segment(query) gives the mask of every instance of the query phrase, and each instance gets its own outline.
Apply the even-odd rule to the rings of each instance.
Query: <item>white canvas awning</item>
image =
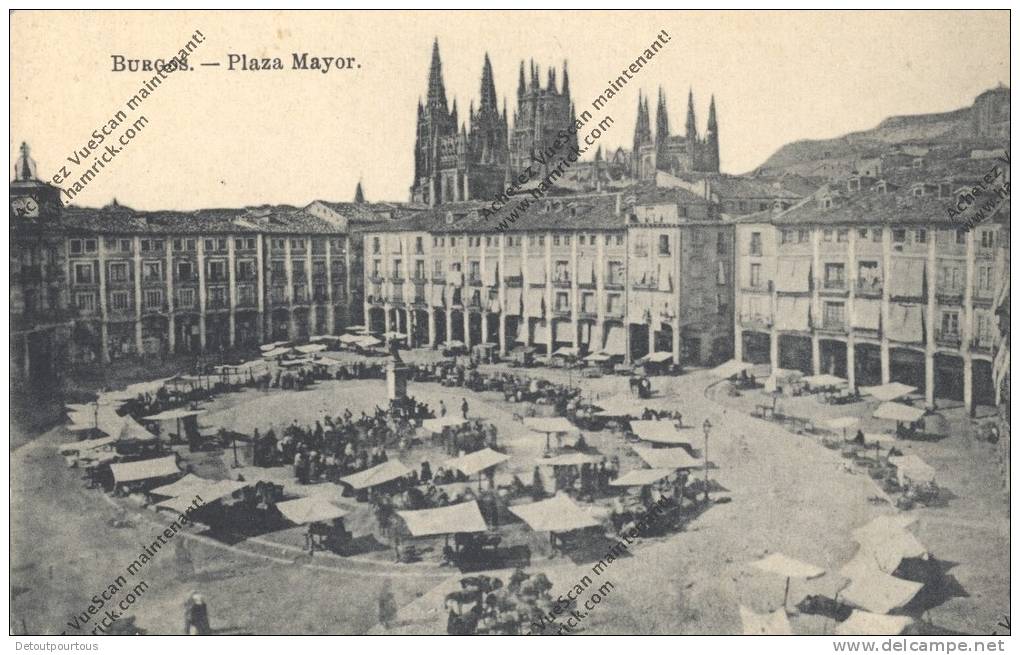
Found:
[[[309,354],[314,353],[321,352],[326,350],[326,345],[319,343],[312,343],[304,345],[298,346],[294,349],[303,354]]]
[[[339,336],[339,340],[341,343],[350,344],[356,343],[360,338],[361,340],[361,335],[347,334]]]
[[[709,374],[714,377],[724,379],[740,374],[740,372],[751,368],[755,365],[753,364],[736,360],[731,360],[710,370]]]
[[[579,430],[565,418],[561,417],[527,417],[523,422],[525,426],[531,430],[542,433],[565,433],[574,432]]]
[[[406,511],[399,511],[398,515],[404,520],[411,535],[417,537],[446,534],[486,532],[488,528],[480,512],[476,501],[472,501],[441,507],[420,510]]]
[[[364,335],[354,342],[356,346],[363,348],[367,348],[376,347],[382,345],[382,341],[370,335]]]
[[[890,303],[889,308],[889,323],[883,327],[885,334],[892,340],[907,343],[924,343],[924,331],[923,316],[924,308],[920,305],[912,304]]]
[[[444,306],[444,294],[445,286],[443,285],[433,284],[431,288],[431,305],[439,307]]]
[[[827,419],[824,422],[827,427],[836,430],[843,430],[857,425],[860,419],[857,417],[848,416],[844,417],[840,417]]]
[[[785,578],[793,578],[810,579],[819,577],[825,573],[824,569],[802,561],[789,557],[779,552],[771,554],[760,560],[753,562],[753,566],[761,570],[778,575]]]
[[[580,285],[587,285],[595,283],[595,262],[592,258],[582,257],[577,260],[577,283]]]
[[[148,493],[154,495],[170,497],[189,496],[194,497],[195,493],[200,493],[200,489],[204,487],[211,481],[190,473],[184,476],[173,483],[153,489]]]
[[[870,571],[862,571],[840,594],[840,599],[844,602],[874,613],[885,614],[908,604],[923,587],[922,583],[905,580],[888,575],[875,569]]]
[[[913,624],[914,620],[908,616],[877,614],[861,610],[853,610],[849,618],[836,626],[835,634],[843,636],[874,635],[892,636],[899,635],[908,627]]]
[[[294,349],[287,347],[281,347],[274,349],[270,350],[263,353],[263,357],[266,359],[273,359],[285,356],[294,352]]]
[[[278,341],[270,343],[261,345],[260,349],[263,353],[277,349],[283,346],[286,346],[290,343],[287,341]]]
[[[498,465],[510,459],[510,456],[493,450],[489,448],[484,449],[448,460],[443,465],[445,468],[458,470],[468,476],[472,476],[485,470]]]
[[[572,358],[576,358],[579,354],[579,350],[575,347],[561,347],[554,352],[553,355],[555,357]]]
[[[924,285],[926,262],[922,259],[913,259],[893,258],[891,271],[886,281],[889,287],[890,297],[913,297],[920,298],[925,296]]]
[[[804,293],[809,291],[809,279],[811,268],[811,261],[807,259],[797,259],[779,258],[777,262],[777,270],[775,284],[776,290],[781,292]]]
[[[743,628],[743,635],[773,635],[790,636],[795,634],[789,622],[785,609],[781,608],[770,613],[764,614],[758,614],[741,605],[739,611]]]
[[[521,259],[518,257],[505,257],[504,262],[504,277],[519,277],[522,275],[521,264]]]
[[[673,470],[699,468],[704,466],[704,460],[693,458],[684,448],[665,448],[657,449],[635,446],[633,448],[640,458],[652,468],[659,469],[669,469]]]
[[[809,329],[809,318],[810,298],[797,296],[778,296],[775,323],[777,329],[782,330],[805,331]]]
[[[625,396],[613,396],[606,399],[594,401],[595,406],[600,407],[601,411],[596,412],[597,415],[604,416],[637,418],[643,415],[643,408],[638,406],[633,398]]]
[[[349,513],[345,510],[341,509],[326,499],[318,496],[311,496],[277,503],[276,507],[288,521],[300,525],[309,523],[324,522],[341,518]]]
[[[605,346],[603,349],[607,354],[615,356],[617,355],[626,356],[626,337],[625,328],[621,326],[615,325],[609,327],[607,334],[606,332]]]
[[[541,288],[530,287],[525,290],[524,297],[524,315],[531,317],[541,317],[543,314],[543,306],[545,295],[545,291]]]
[[[110,464],[115,483],[132,482],[176,475],[180,473],[176,459],[176,455],[170,455],[164,457],[125,463]]]
[[[589,362],[593,362],[598,363],[607,361],[611,359],[611,356],[603,352],[599,351],[590,354],[584,357],[584,361]]]
[[[535,531],[567,532],[568,531],[598,526],[599,524],[592,516],[578,506],[568,497],[564,495],[558,495],[551,498],[530,504],[513,506],[509,507],[510,511],[519,517]]]
[[[648,354],[639,360],[641,362],[662,363],[671,360],[673,356],[671,352],[659,351]]]
[[[912,406],[894,402],[883,402],[876,410],[873,415],[876,418],[911,423],[921,419],[924,415],[924,410]]]
[[[630,423],[631,431],[640,439],[654,443],[673,445],[689,444],[689,440],[685,437],[672,421],[666,420],[635,420]]]
[[[911,481],[917,483],[927,483],[934,482],[936,475],[936,469],[924,461],[918,456],[914,454],[908,454],[908,455],[896,457],[890,457],[888,461],[896,467],[899,480],[901,484],[907,481]]]
[[[115,436],[109,436],[96,439],[92,439],[63,444],[57,447],[60,454],[69,455],[76,453],[80,453],[113,445],[119,438]]]
[[[674,473],[675,469],[636,469],[625,474],[610,482],[610,486],[626,487],[635,486],[645,486],[656,483]]]
[[[839,386],[847,384],[847,380],[830,374],[822,374],[818,375],[806,376],[801,379],[811,388],[819,388]]]
[[[568,453],[552,457],[536,460],[537,464],[545,466],[576,466],[599,461],[598,457],[575,452],[576,453]]]
[[[412,471],[398,460],[392,459],[363,471],[341,478],[340,481],[357,490],[373,487],[399,478],[408,474]]]
[[[886,384],[859,388],[862,392],[872,396],[881,401],[892,401],[916,391],[916,387],[911,386],[897,382],[891,382]]]
[[[505,313],[509,315],[520,316],[522,312],[522,290],[517,287],[510,287],[505,289]]]
[[[206,413],[204,409],[193,410],[189,409],[179,408],[164,411],[156,414],[144,417],[142,420],[151,421],[165,421],[181,419]]]
[[[545,258],[529,257],[525,271],[527,278],[527,284],[544,284],[546,280]]]
[[[874,330],[876,331],[880,329],[881,308],[881,301],[873,299],[857,298],[854,301],[854,307],[851,316],[851,326],[860,329]]]

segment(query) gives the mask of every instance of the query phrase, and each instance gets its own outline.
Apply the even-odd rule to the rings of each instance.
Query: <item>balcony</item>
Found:
[[[741,286],[741,291],[747,293],[766,293],[772,291],[768,285],[758,282],[760,283],[754,284],[747,284]]]
[[[552,280],[552,285],[556,288],[571,288],[571,281],[569,276],[560,276]]]
[[[817,331],[838,334],[847,334],[847,325],[845,319],[827,318],[823,320],[821,325],[817,327]]]
[[[569,305],[559,305],[554,307],[553,312],[553,316],[559,318],[568,318],[571,312],[571,309]]]
[[[979,336],[971,339],[970,344],[970,350],[980,353],[991,354],[994,348],[994,341],[991,336]]]
[[[846,283],[844,279],[827,279],[823,281],[819,291],[837,292],[842,293],[846,292],[847,288]]]
[[[237,308],[252,308],[257,306],[257,302],[254,295],[240,295],[237,301]]]
[[[605,315],[606,318],[611,319],[622,319],[624,315],[624,311],[622,307],[620,308],[607,308]]]
[[[228,282],[228,276],[223,273],[218,273],[214,274],[210,273],[210,274],[206,276],[206,284],[222,284]]]
[[[657,281],[653,279],[654,280],[634,281],[632,284],[632,288],[635,290],[651,290],[653,291],[658,290],[658,285]]]
[[[963,302],[963,290],[959,288],[936,288],[936,297],[939,303],[945,305],[951,305],[962,306]]]
[[[504,282],[507,287],[514,287],[518,288],[523,286],[523,275],[519,275],[515,276],[504,276]]]
[[[369,283],[370,282],[377,285],[382,284],[383,280],[382,276],[378,274],[372,274],[368,276]]]
[[[169,311],[169,305],[165,302],[154,304],[147,303],[143,306],[142,313],[144,315],[167,314]]]
[[[210,297],[207,302],[207,310],[212,311],[224,310],[229,308],[229,303],[226,297]]]
[[[389,276],[388,280],[393,284],[400,285],[404,284],[405,279],[402,275],[398,274],[394,274]]]
[[[953,348],[959,348],[961,344],[961,337],[958,331],[951,331],[935,330],[935,340],[938,345]]]
[[[883,287],[882,280],[878,279],[871,280],[857,279],[855,286],[855,295],[863,297],[881,297],[883,293]]]
[[[772,318],[770,315],[758,314],[741,315],[741,324],[745,327],[753,329],[766,330],[770,329],[772,325]]]
[[[475,287],[479,287],[483,286],[482,280],[480,276],[469,276],[467,280],[467,286]]]
[[[161,285],[165,284],[163,276],[144,276],[142,280],[142,285],[154,286]]]
[[[604,288],[608,290],[616,290],[620,291],[624,290],[625,283],[622,278],[617,278],[613,279],[606,279],[604,283]]]
[[[582,307],[578,313],[578,318],[583,319],[597,319],[597,312],[593,308],[587,307]]]

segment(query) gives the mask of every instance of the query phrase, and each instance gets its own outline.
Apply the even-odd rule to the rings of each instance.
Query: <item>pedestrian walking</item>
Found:
[[[462,398],[462,402],[461,407],[463,418],[466,420],[468,416],[469,406],[466,398]]]
[[[439,404],[440,412],[440,417],[444,417],[446,416],[447,410],[445,404],[443,400],[440,400]]]
[[[211,634],[208,613],[208,609],[203,596],[196,591],[192,591],[185,603],[185,635],[207,635]]]

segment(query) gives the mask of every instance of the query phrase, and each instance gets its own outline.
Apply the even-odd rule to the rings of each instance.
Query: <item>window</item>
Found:
[[[566,235],[563,237],[564,241],[564,245],[568,246],[571,245],[571,239],[570,235]]]
[[[120,311],[127,310],[129,306],[129,294],[125,291],[114,291],[111,295],[111,306],[113,310],[118,310]]]
[[[868,236],[868,229],[866,228],[859,228],[858,231],[858,238],[863,240],[867,240]]]
[[[967,241],[967,231],[962,229],[956,230],[956,245],[966,245]]]
[[[74,268],[75,274],[75,282],[78,284],[91,284],[95,282],[94,269],[94,265],[91,263],[77,263]]]
[[[833,239],[833,231],[830,227],[823,230],[823,240],[826,242],[831,242]]]
[[[844,268],[844,264],[840,263],[825,263],[825,277],[824,284],[826,289],[843,289],[845,284]]]
[[[217,250],[216,241],[212,239],[204,239],[204,248],[206,252],[211,252]]]
[[[810,235],[809,230],[805,229],[798,229],[798,237],[797,239],[798,243],[802,243],[806,242],[810,240]]]
[[[959,313],[954,311],[954,312],[942,312],[941,331],[942,336],[959,336]]]
[[[254,261],[246,260],[242,260],[237,263],[237,276],[239,280],[254,280],[256,277],[256,265]]]
[[[126,282],[129,278],[129,270],[126,262],[111,262],[109,265],[109,277],[111,282]]]
[[[607,313],[611,315],[620,315],[623,311],[623,306],[621,294],[608,294],[607,299]]]
[[[893,243],[904,243],[906,240],[906,229],[893,229]]]
[[[847,228],[841,228],[837,230],[836,235],[837,242],[844,243],[848,241],[848,237],[849,231]]]
[[[761,285],[761,264],[757,263],[752,263],[750,266],[750,286],[755,289]]]
[[[443,278],[443,264],[442,260],[436,259],[432,261],[434,262],[433,271],[433,278]]]
[[[823,323],[826,329],[843,329],[845,326],[845,320],[844,303],[838,302],[826,302],[824,308]]]
[[[555,281],[562,282],[570,282],[569,266],[569,262],[564,260],[555,261]]]
[[[570,311],[569,293],[565,292],[557,292],[555,300],[555,310],[559,312],[566,312]]]
[[[625,271],[623,263],[619,261],[610,261],[608,264],[608,277],[607,284],[620,285],[624,284]]]
[[[237,288],[238,304],[243,305],[256,305],[256,300],[255,287],[248,285],[239,285]]]
[[[210,261],[208,264],[209,281],[216,282],[227,280],[226,261]]]
[[[717,263],[718,267],[717,274],[717,284],[722,285],[727,284],[726,273],[726,263],[722,260],[718,260]]]
[[[623,236],[622,234],[618,234],[615,238],[615,245],[620,246],[624,245],[623,244]]]
[[[179,251],[183,249],[183,244],[182,239],[172,239],[172,249],[175,251]]]
[[[579,245],[583,245],[582,246],[586,244],[586,235],[582,234],[578,236],[579,244]]]
[[[132,250],[132,241],[129,239],[122,239],[118,242],[120,243],[120,248],[121,252],[130,253]]]
[[[872,241],[878,243],[882,241],[882,228],[874,228],[872,231]]]
[[[147,289],[144,296],[145,302],[145,307],[148,309],[158,309],[162,307],[163,301],[163,297],[162,290],[156,289]]]
[[[420,280],[425,278],[425,260],[417,260],[415,263],[415,278]]]
[[[588,314],[596,314],[595,294],[591,292],[583,292],[581,298],[581,303],[580,312]]]
[[[185,249],[188,251],[195,251],[196,247],[196,239],[185,239]]]
[[[381,265],[381,260],[377,259],[373,260],[372,271],[372,278],[379,278],[382,276]]]
[[[978,292],[985,296],[993,290],[993,269],[992,265],[981,265],[977,267],[978,273]]]
[[[962,286],[962,272],[960,266],[956,265],[944,265],[939,268],[937,284],[940,291],[954,293],[959,292]]]
[[[84,248],[86,253],[93,253],[97,251],[97,239],[86,239],[84,242]]]
[[[762,241],[760,232],[751,232],[750,247],[750,255],[755,256],[762,256]]]
[[[670,255],[670,242],[669,235],[663,234],[659,236],[658,252],[660,256],[666,256]]]
[[[75,305],[78,310],[87,312],[91,312],[95,310],[95,294],[91,293],[75,293]]]
[[[423,237],[419,236],[415,238],[415,254],[423,254],[424,252]]]
[[[916,243],[927,243],[927,230],[922,228],[923,229],[917,229],[915,233],[915,237]]]
[[[858,276],[857,285],[859,291],[881,291],[881,278],[879,274],[878,261],[860,261],[858,264]]]
[[[545,242],[544,237],[544,235],[539,235],[538,238],[538,244],[539,246],[543,246]]]
[[[553,236],[553,245],[555,246],[559,246],[560,244],[560,237],[558,234]]]
[[[143,280],[147,282],[152,281],[158,281],[163,279],[162,270],[162,262],[147,261],[143,263]]]
[[[992,248],[994,245],[994,232],[990,230],[983,230],[980,232],[981,242],[981,248]]]
[[[187,281],[192,279],[193,275],[192,263],[188,261],[182,261],[176,263],[177,271],[177,279],[183,281]]]
[[[195,304],[195,293],[194,289],[187,288],[177,289],[177,305],[183,308],[192,308]]]
[[[451,248],[456,246],[456,237],[451,236],[450,239],[450,244],[449,244]]]
[[[79,239],[70,239],[70,252],[73,254],[81,254],[83,251],[83,242]]]
[[[381,251],[381,242],[379,237],[373,237],[372,242],[372,254],[379,254]]]
[[[639,232],[634,235],[634,256],[639,257],[648,257],[648,234],[643,232]]]
[[[725,233],[719,231],[717,234],[716,249],[717,255],[726,255],[726,242]]]

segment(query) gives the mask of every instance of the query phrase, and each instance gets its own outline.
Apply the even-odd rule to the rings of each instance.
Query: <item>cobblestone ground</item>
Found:
[[[695,371],[675,378],[653,378],[656,397],[643,404],[683,412],[685,424],[699,426],[709,418],[711,474],[731,502],[715,505],[681,534],[644,540],[603,575],[616,584],[612,595],[585,619],[584,633],[740,633],[739,604],[764,612],[782,604],[784,581],[746,566],[768,552],[780,551],[825,568],[829,573],[808,583],[792,583],[790,607],[806,593],[833,594],[847,582],[836,573],[857,551],[850,532],[879,514],[895,512],[871,478],[846,465],[839,452],[824,448],[817,438],[795,435],[776,424],[749,417],[755,396],[730,397],[706,372]],[[173,550],[163,551],[141,575],[150,587],[131,609],[140,626],[153,633],[180,633],[185,594],[196,588],[208,598],[214,630],[225,633],[361,633],[436,634],[445,632],[444,595],[456,585],[456,572],[436,565],[437,554],[415,565],[395,565],[384,551],[344,558],[319,554],[312,559],[300,551],[300,533],[295,529],[230,544],[194,535],[179,536]],[[48,634],[79,634],[67,624],[73,614],[85,611],[92,595],[105,588],[162,528],[164,517],[84,489],[76,469],[67,469],[52,447],[69,439],[67,433],[57,428],[12,451],[12,631]],[[965,594],[949,598],[926,616],[943,629],[989,634],[1008,611],[1008,507],[998,475],[997,449],[966,437],[965,420],[949,411],[951,435],[940,442],[903,444],[901,451],[916,453],[934,466],[948,499],[942,506],[917,510],[916,534],[949,569]],[[248,428],[311,422],[326,413],[370,411],[385,395],[382,381],[323,383],[306,392],[242,392],[215,400],[203,422]],[[528,471],[543,445],[513,418],[522,407],[505,403],[500,395],[412,382],[409,393],[435,406],[441,398],[452,409],[467,397],[473,414],[495,422],[513,458],[509,472]],[[626,378],[583,379],[560,370],[530,369],[526,374],[577,383],[592,397],[626,393]],[[810,418],[870,414],[876,402],[834,408],[808,399],[791,399],[787,412]],[[564,559],[535,557],[532,570],[545,570],[555,585],[571,585],[588,567]],[[385,583],[401,609],[387,628],[378,624],[377,602]],[[794,615],[790,622],[799,633],[827,634],[834,626],[819,617]],[[626,444],[607,432],[585,436],[602,451],[628,456]],[[322,493],[357,510],[350,499],[340,499],[331,484],[298,489],[300,494]],[[401,458],[410,465],[437,455],[424,450]],[[371,530],[370,519],[353,517],[354,534]],[[232,456],[203,464],[227,473]],[[289,471],[262,471],[290,485]],[[701,429],[690,430],[695,447],[703,448]]]

